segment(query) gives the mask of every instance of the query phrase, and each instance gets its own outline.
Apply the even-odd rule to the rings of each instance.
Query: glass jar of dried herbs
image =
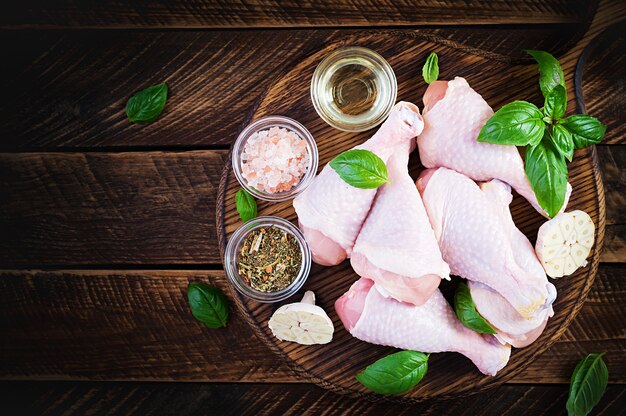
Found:
[[[300,245],[294,236],[287,231],[275,226],[257,228],[246,236],[240,247],[237,260],[238,274],[254,289],[264,292],[275,292],[286,288],[294,281],[300,270],[302,262],[302,255]]]

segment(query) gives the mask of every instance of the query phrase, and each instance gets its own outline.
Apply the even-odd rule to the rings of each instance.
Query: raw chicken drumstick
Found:
[[[508,204],[511,200],[510,188],[502,182],[495,180],[482,189],[473,181],[464,175],[445,168],[424,170],[417,182],[417,186],[420,191],[432,226],[444,259],[449,264],[452,274],[484,284],[498,292],[516,309],[523,318],[530,319],[550,307],[556,296],[556,291],[553,285],[547,281],[546,275],[529,241],[515,226],[508,212]]]
[[[510,347],[502,345],[491,335],[481,335],[463,326],[456,317],[452,309],[439,290],[435,291],[429,300],[421,306],[414,306],[382,295],[377,289],[372,280],[361,278],[342,296],[335,302],[335,308],[346,329],[355,337],[366,342],[428,353],[452,351],[461,353],[470,359],[483,374],[494,375],[507,364],[510,356]]]
[[[297,214],[300,227],[311,250],[314,262],[323,265],[336,265],[349,256],[357,236],[373,202],[377,189],[359,189],[348,184],[327,164],[305,191],[294,199],[293,205]],[[370,140],[354,148],[370,150],[386,162],[400,143],[411,141],[423,130],[423,120],[416,105],[406,102],[400,102],[394,106],[388,118]]]
[[[489,287],[478,282],[469,281],[468,285],[474,302],[478,311],[497,331],[496,337],[503,343],[510,343],[513,347],[520,348],[530,345],[541,335],[547,323],[548,318],[554,315],[552,306],[544,308],[529,319],[523,318],[508,301],[497,292]],[[480,184],[481,190],[493,200],[500,208],[500,218],[502,222],[508,229],[515,249],[514,253],[516,262],[524,269],[530,271],[529,276],[536,277],[539,284],[547,282],[544,271],[531,244],[525,236],[514,224],[509,208],[512,198],[509,187],[498,180],[494,180]],[[556,290],[551,283],[547,283],[549,295],[553,301],[556,296]]]
[[[414,145],[412,141],[398,146],[397,150],[389,159],[387,165],[389,184],[385,184],[379,189],[371,209],[356,240],[351,256],[351,264],[358,275],[372,279],[395,299],[419,306],[426,302],[437,288],[442,278],[449,279],[450,267],[443,261],[440,250],[418,191],[408,172],[409,153]]]
[[[534,208],[543,215],[548,216],[540,206],[525,173],[524,163],[516,147],[512,145],[500,145],[480,142],[476,140],[481,129],[494,112],[484,99],[472,89],[464,78],[457,77],[451,81],[436,81],[430,84],[423,97],[424,106],[423,113],[425,125],[422,133],[417,140],[421,162],[426,168],[446,167],[461,173],[477,181],[487,181],[493,179],[498,179],[508,184],[531,203]],[[571,185],[568,184],[566,198],[561,211],[565,210],[571,191]]]

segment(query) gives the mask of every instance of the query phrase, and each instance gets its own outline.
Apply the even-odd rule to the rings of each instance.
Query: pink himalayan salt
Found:
[[[294,132],[284,128],[272,127],[268,130],[262,130],[251,135],[246,142],[241,156],[243,177],[247,181],[248,185],[264,192],[273,193],[288,191],[298,184],[308,168],[310,163],[306,142]]]

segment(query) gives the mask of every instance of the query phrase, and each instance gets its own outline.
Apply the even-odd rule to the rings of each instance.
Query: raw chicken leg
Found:
[[[297,213],[300,227],[304,234],[315,262],[322,265],[336,265],[349,256],[360,229],[369,211],[377,191],[376,189],[359,189],[344,182],[330,166],[327,164],[306,190],[295,198],[293,205]],[[423,120],[416,105],[406,102],[400,102],[394,106],[389,116],[372,138],[355,148],[370,150],[386,162],[399,144],[410,141],[423,130]]]
[[[508,204],[511,200],[510,188],[502,182],[495,180],[481,188],[473,181],[460,173],[444,168],[425,170],[416,183],[420,191],[444,259],[450,265],[451,273],[486,285],[499,293],[526,319],[531,319],[543,310],[550,307],[556,296],[556,291],[553,285],[549,283],[529,241],[515,226],[508,211]]]
[[[468,285],[474,302],[478,311],[497,331],[496,337],[504,343],[510,343],[513,347],[520,348],[530,345],[540,336],[547,323],[548,318],[554,315],[552,306],[544,308],[529,319],[524,319],[507,300],[494,290],[481,283],[469,281]],[[535,278],[538,285],[547,284],[549,303],[553,302],[556,297],[556,288],[548,282],[544,271],[537,257],[533,247],[524,234],[517,229],[510,214],[509,205],[512,199],[509,187],[498,180],[493,180],[480,185],[481,190],[500,208],[499,212],[502,223],[509,231],[514,250],[515,261],[525,270],[531,272],[525,276]]]
[[[510,356],[510,347],[501,345],[492,335],[481,335],[463,326],[456,317],[452,309],[439,290],[435,291],[429,300],[421,306],[410,305],[382,295],[371,280],[361,278],[342,296],[335,302],[335,308],[346,329],[357,338],[370,343],[429,353],[451,351],[460,353],[468,357],[482,373],[494,375],[507,364]]]
[[[495,178],[507,183],[531,203],[533,207],[543,215],[548,216],[540,206],[525,173],[523,161],[516,147],[511,145],[499,145],[480,142],[476,140],[481,129],[494,112],[484,99],[472,89],[464,78],[457,77],[451,81],[436,81],[431,83],[423,97],[424,107],[423,113],[425,125],[423,132],[417,139],[421,162],[426,168],[446,167],[457,171],[477,181],[487,181]],[[565,209],[571,193],[571,185],[568,184],[566,198],[561,211]]]
[[[356,240],[351,256],[351,264],[358,275],[372,279],[395,299],[419,306],[426,302],[437,288],[442,278],[449,279],[450,269],[443,259],[419,193],[408,172],[409,153],[414,145],[411,141],[401,145],[390,158],[387,165],[389,183],[379,189],[371,209]]]

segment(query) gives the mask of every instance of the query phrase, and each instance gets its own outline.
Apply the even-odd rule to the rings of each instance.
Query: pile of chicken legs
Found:
[[[549,281],[529,239],[514,225],[509,208],[512,187],[544,216],[525,173],[523,160],[515,146],[481,143],[476,140],[481,128],[493,114],[491,107],[462,77],[449,81],[434,81],[423,96],[423,118],[414,104],[399,102],[372,138],[356,148],[372,151],[386,163],[389,183],[377,189],[359,189],[346,184],[328,164],[308,188],[293,201],[299,222],[316,263],[335,266],[347,258],[360,278],[334,305],[345,327],[353,336],[367,342],[430,353],[452,351],[465,355],[485,374],[494,375],[508,363],[511,346],[520,348],[528,345],[539,337],[553,311],[556,289]],[[466,279],[477,310],[498,332],[494,335],[482,335],[462,325],[438,288],[441,279],[449,279],[450,273]],[[417,145],[422,164],[426,167],[415,183],[408,173],[409,154]]]

